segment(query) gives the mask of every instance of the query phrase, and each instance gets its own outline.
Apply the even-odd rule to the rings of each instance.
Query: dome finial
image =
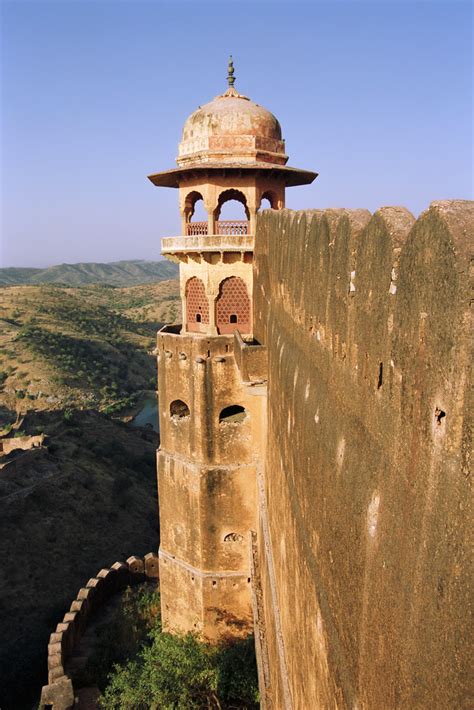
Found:
[[[235,80],[234,73],[234,68],[232,55],[229,56],[228,69],[228,74],[227,78],[228,84],[229,87],[233,88]]]

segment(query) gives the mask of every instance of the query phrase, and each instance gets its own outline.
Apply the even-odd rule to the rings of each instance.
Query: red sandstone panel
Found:
[[[205,290],[204,284],[201,279],[194,277],[189,279],[186,285],[186,310],[187,330],[193,332],[201,332],[203,324],[209,324],[209,305]]]
[[[219,334],[232,334],[236,328],[243,334],[251,332],[251,306],[245,283],[240,277],[230,277],[221,283],[219,296],[216,302],[216,322]]]

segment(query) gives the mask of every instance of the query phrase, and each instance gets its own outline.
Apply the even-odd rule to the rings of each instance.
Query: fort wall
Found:
[[[132,556],[124,562],[116,562],[109,568],[102,568],[96,576],[90,579],[84,587],[80,589],[69,610],[51,635],[48,647],[48,684],[42,688],[39,710],[50,708],[54,710],[69,710],[77,705],[77,699],[71,676],[70,660],[89,624],[100,608],[104,606],[111,597],[129,586],[135,585],[145,581],[158,581],[159,575],[158,556],[154,553],[149,553],[143,558]]]
[[[382,208],[373,215],[363,210],[267,211],[258,217],[255,254],[254,334],[268,350],[268,431],[264,472],[259,475],[256,577],[260,614],[260,672],[264,706],[276,708],[467,708],[469,667],[467,537],[470,528],[468,472],[469,428],[469,242],[474,221],[474,202],[436,202],[417,220],[404,208]]]

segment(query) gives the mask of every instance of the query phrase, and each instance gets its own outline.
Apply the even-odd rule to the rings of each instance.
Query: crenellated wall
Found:
[[[158,556],[154,553],[149,553],[143,558],[132,556],[127,559],[126,563],[116,562],[109,568],[101,569],[96,576],[90,579],[84,587],[80,589],[69,610],[51,635],[48,647],[48,684],[42,688],[39,710],[50,708],[54,710],[69,710],[79,705],[71,677],[71,670],[68,666],[74,651],[78,645],[88,626],[100,608],[104,606],[111,597],[131,585],[135,585],[145,581],[157,581],[159,577]]]
[[[471,525],[468,475],[469,430],[469,245],[474,229],[474,203],[465,201],[436,202],[417,220],[404,208],[384,207],[371,216],[366,210],[268,211],[259,216],[255,248],[254,334],[268,350],[268,432],[264,473],[259,475],[259,523],[254,558],[258,644],[263,702],[267,708],[447,709],[471,707],[468,689],[469,666],[467,538]]]

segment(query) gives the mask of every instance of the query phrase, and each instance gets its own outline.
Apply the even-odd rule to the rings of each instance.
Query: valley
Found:
[[[3,710],[35,707],[46,673],[46,649],[49,635],[67,609],[79,588],[102,567],[132,555],[156,551],[159,539],[155,460],[158,436],[153,427],[155,418],[156,360],[153,354],[157,330],[166,322],[175,322],[179,319],[178,283],[174,279],[123,287],[97,284],[78,287],[50,284],[4,286],[0,288],[0,549],[2,561],[0,577],[0,706]]]

